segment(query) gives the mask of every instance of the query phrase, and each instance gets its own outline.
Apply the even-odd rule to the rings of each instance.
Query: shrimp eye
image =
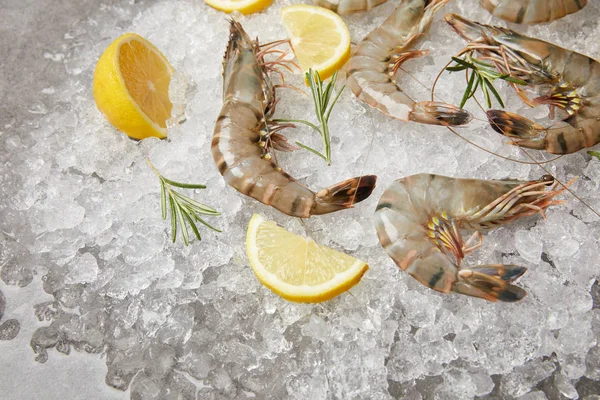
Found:
[[[547,183],[545,184],[549,185],[553,184],[555,179],[554,178],[552,175],[547,174],[542,176],[541,181]]]

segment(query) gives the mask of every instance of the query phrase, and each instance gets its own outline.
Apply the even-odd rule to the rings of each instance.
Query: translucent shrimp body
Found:
[[[357,98],[387,115],[406,122],[411,121],[436,125],[462,125],[468,123],[472,117],[468,112],[446,103],[427,101],[415,102],[394,82],[394,75],[401,64],[408,59],[426,54],[426,51],[415,51],[411,49],[416,39],[426,31],[436,11],[446,4],[448,0],[404,0],[380,26],[370,33],[359,43],[345,68],[348,74],[347,85],[357,97]]]
[[[482,7],[496,17],[506,21],[521,24],[534,24],[548,22],[561,18],[569,14],[577,12],[587,5],[587,0],[479,0]]]
[[[509,223],[520,218],[535,214],[560,201],[551,199],[562,190],[545,190],[546,186],[553,185],[554,179],[548,175],[539,180],[530,181],[461,179],[429,174],[419,174],[400,179],[392,183],[382,195],[375,213],[375,225],[381,245],[398,266],[424,285],[443,293],[455,292],[492,301],[518,301],[526,295],[525,291],[511,283],[527,270],[522,267],[511,265],[484,265],[469,267],[460,266],[464,256],[478,247],[481,240],[481,232]],[[462,229],[475,230],[475,234],[464,243],[460,233]]]
[[[313,0],[313,4],[329,9],[341,15],[351,14],[357,12],[368,11],[373,8],[388,1],[386,0]]]
[[[546,104],[561,111],[564,119],[545,128],[521,116],[501,110],[488,110],[487,115],[493,128],[500,133],[515,138],[512,144],[556,154],[565,154],[574,152],[600,143],[600,63],[590,57],[571,51],[541,40],[525,36],[508,29],[476,23],[456,15],[447,15],[446,19],[456,32],[468,41],[470,47],[489,62],[490,60],[504,73],[509,73],[535,87],[550,86],[551,90],[544,95],[533,100],[532,105]]]
[[[304,218],[319,214],[323,214],[347,208],[369,196],[375,185],[376,177],[371,175],[349,179],[315,193],[298,182],[278,166],[272,155],[271,138],[268,132],[267,122],[273,110],[275,95],[261,57],[258,52],[258,43],[251,40],[238,22],[231,21],[229,43],[224,59],[224,103],[216,123],[211,147],[214,160],[220,172],[227,183],[240,192],[247,195],[288,215]]]

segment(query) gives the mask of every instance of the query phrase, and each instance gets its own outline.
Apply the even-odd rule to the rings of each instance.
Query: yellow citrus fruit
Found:
[[[310,68],[317,71],[323,80],[329,77],[343,66],[350,56],[350,34],[343,20],[336,13],[321,7],[299,4],[282,8],[281,14],[284,26],[290,39],[293,50],[301,67],[306,71]]]
[[[173,69],[169,62],[159,50],[147,40],[136,34],[126,33],[113,41],[104,52],[98,61],[95,69],[93,83],[93,94],[97,107],[106,117],[112,125],[132,138],[141,139],[152,136],[162,138],[167,137],[166,121],[171,115],[172,104],[168,95],[169,86]]]
[[[365,262],[327,247],[317,244],[313,240],[291,233],[259,215],[254,213],[248,225],[246,241],[246,250],[252,268],[256,276],[261,282],[275,293],[288,300],[298,302],[319,302],[328,300],[348,290],[358,283],[369,267]]]
[[[214,8],[227,13],[238,11],[243,14],[251,14],[262,10],[266,8],[272,4],[273,0],[204,0],[206,4]]]

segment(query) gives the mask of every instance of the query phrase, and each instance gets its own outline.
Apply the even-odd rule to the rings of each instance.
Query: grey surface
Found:
[[[67,75],[63,64],[54,62],[44,57],[44,53],[53,53],[59,51],[65,34],[74,23],[88,17],[101,4],[113,4],[119,1],[113,0],[1,0],[0,4],[1,13],[0,20],[0,52],[2,59],[0,66],[0,128],[3,132],[9,129],[18,129],[33,116],[29,111],[33,106],[45,102],[40,90],[57,85],[64,81]]]
[[[65,33],[76,23],[89,17],[103,4],[117,4],[120,0],[42,0],[0,0],[0,52],[3,56],[0,65],[0,138],[4,135],[18,135],[20,131],[28,129],[37,107],[52,107],[51,101],[40,92],[45,88],[62,85],[67,77],[64,64],[53,61],[43,55],[60,52]],[[24,288],[6,285],[0,280],[0,288],[7,298],[5,321],[13,314],[28,315],[27,319],[20,320],[21,330],[17,338],[8,342],[0,342],[0,369],[9,372],[0,376],[0,399],[122,399],[129,398],[129,393],[117,391],[104,384],[104,376],[106,372],[105,361],[100,355],[91,355],[74,351],[68,356],[54,352],[46,363],[40,364],[34,360],[35,355],[29,348],[29,340],[36,329],[46,324],[37,320],[30,305],[51,300],[52,296],[45,294],[41,286],[41,281],[38,276],[32,284]],[[584,378],[576,385],[582,397],[600,393],[599,383]],[[423,380],[423,394],[434,384]],[[5,148],[0,146],[0,161],[5,157]],[[540,383],[539,388],[549,385],[549,380]],[[555,399],[561,396],[550,388],[547,392],[555,393]],[[598,299],[597,284],[593,299]],[[485,398],[498,398],[491,394]],[[30,354],[25,359],[21,354]],[[141,9],[147,5],[139,3]],[[395,394],[392,386],[390,393]]]
[[[62,85],[67,77],[64,64],[55,62],[45,57],[45,53],[53,54],[60,51],[66,33],[73,24],[87,18],[102,4],[115,4],[117,0],[0,0],[0,52],[2,59],[0,66],[0,138],[15,135],[29,128],[36,116],[30,111],[38,107],[52,107],[49,98],[40,92],[45,88]],[[31,306],[33,299],[39,297],[39,301],[46,301],[53,298],[42,291],[40,279],[36,279],[34,283],[24,288],[6,285],[0,280],[0,289],[6,297],[6,309],[3,322],[13,315],[20,314],[30,318],[20,320],[21,330],[15,339],[8,341],[0,341],[0,368],[3,372],[0,378],[0,396],[3,400],[48,399],[129,399],[129,393],[117,391],[104,384],[106,369],[104,358],[83,353],[73,352],[68,356],[58,354],[43,365],[35,361],[35,356],[28,343],[37,328],[47,324],[38,321]],[[0,147],[0,161],[6,158],[4,143]],[[29,358],[21,355],[30,354]]]

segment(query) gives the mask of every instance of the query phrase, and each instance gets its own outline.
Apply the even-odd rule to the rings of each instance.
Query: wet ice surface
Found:
[[[244,248],[245,229],[250,216],[257,211],[295,232],[305,231],[300,223],[239,194],[225,185],[213,163],[209,148],[213,127],[221,105],[221,61],[229,30],[224,15],[198,2],[164,1],[137,14],[138,7],[125,2],[120,7],[101,7],[93,19],[81,22],[65,35],[65,42],[46,57],[64,65],[70,77],[64,86],[48,88],[39,95],[47,101],[31,105],[31,128],[16,136],[7,126],[0,138],[6,157],[1,166],[0,277],[5,288],[41,286],[46,294],[19,304],[0,294],[0,339],[11,339],[20,320],[38,318],[38,330],[22,332],[12,342],[23,346],[21,355],[44,363],[39,368],[59,368],[70,361],[56,352],[103,355],[107,363],[106,385],[131,392],[131,398],[240,399],[246,398],[341,399],[570,398],[595,396],[600,378],[600,305],[597,254],[600,229],[597,217],[569,195],[565,205],[548,209],[547,218],[532,217],[484,235],[484,246],[467,259],[468,263],[515,263],[529,268],[519,283],[530,294],[519,304],[493,304],[463,296],[436,294],[400,271],[379,247],[371,217],[379,196],[391,181],[410,174],[426,172],[465,177],[535,179],[545,173],[539,167],[505,161],[473,147],[445,129],[393,121],[357,102],[349,91],[343,94],[331,118],[333,166],[329,167],[305,151],[279,157],[284,168],[312,188],[322,188],[347,177],[370,173],[380,176],[373,196],[352,210],[309,219],[307,226],[317,241],[367,260],[371,268],[352,292],[318,305],[298,305],[282,300],[257,282],[248,266]],[[168,141],[150,139],[137,143],[114,130],[95,108],[90,89],[95,62],[106,46],[120,34],[130,31],[141,34],[162,50],[178,72],[178,82],[187,82],[184,107],[186,122],[171,124]],[[143,161],[147,155],[167,178],[209,185],[193,196],[218,208],[224,215],[213,221],[224,233],[202,230],[203,240],[187,247],[169,240],[168,224],[160,218],[158,181]],[[405,68],[426,85],[464,43],[442,22],[443,12],[457,12],[486,23],[492,18],[469,0],[443,9],[422,46],[432,49],[430,56],[408,62]],[[599,4],[589,4],[585,11],[544,26],[526,28],[529,33],[600,58],[598,16]],[[600,162],[581,151],[546,165],[562,181],[580,176],[571,188],[597,211],[599,207]],[[283,0],[261,14],[239,18],[248,32],[266,42],[284,37],[278,10],[292,2]],[[481,122],[476,121],[459,132],[477,144],[504,155],[524,159],[523,155]],[[387,4],[368,13],[345,18],[355,42],[359,40],[391,11],[395,4]],[[313,112],[309,98],[284,89],[277,116],[310,119]],[[458,103],[464,83],[455,77],[440,81],[435,93],[446,100]],[[525,110],[510,89],[500,89],[511,109],[539,119],[546,115],[544,110]],[[320,139],[306,129],[285,132],[290,139],[320,147]],[[400,74],[399,81],[414,97],[425,98],[429,93],[407,75]],[[288,76],[288,82],[302,87],[300,76]]]

